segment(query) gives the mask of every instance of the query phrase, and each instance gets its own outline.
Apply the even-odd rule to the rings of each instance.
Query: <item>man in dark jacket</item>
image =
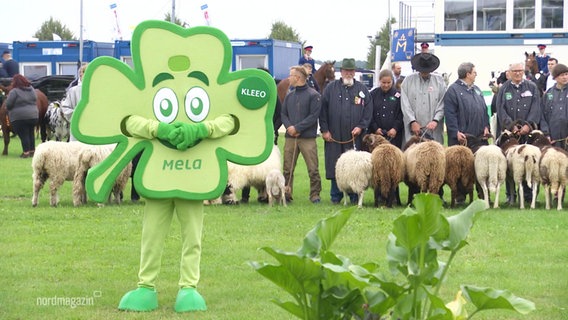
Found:
[[[362,136],[369,125],[372,117],[372,101],[366,85],[354,79],[355,73],[355,59],[343,59],[341,67],[341,78],[330,83],[324,90],[322,96],[322,106],[319,120],[321,133],[324,140],[326,178],[331,181],[331,187],[330,194],[332,203],[337,204],[343,199],[343,193],[338,189],[335,177],[335,166],[340,155],[346,151],[355,148],[361,150]],[[359,197],[355,194],[349,194],[351,203],[357,203]]]
[[[561,64],[557,64],[552,71],[552,75],[556,82],[554,86],[547,90],[543,97],[542,103],[543,103],[542,109],[543,115],[541,121],[541,130],[549,135],[552,140],[556,142],[554,145],[565,149],[567,148],[566,139],[568,136],[568,99],[565,98],[568,94],[568,66]]]
[[[444,97],[444,113],[448,135],[448,146],[466,143],[466,133],[477,137],[486,136],[490,133],[489,126],[489,118],[486,103],[481,90],[474,83],[477,74],[475,67],[472,63],[467,62],[461,64],[458,68],[458,79],[448,87]]]
[[[305,83],[308,77],[307,69],[302,66],[292,66],[290,70],[289,80],[291,85],[296,88],[286,96],[282,106],[281,119],[286,129],[284,151],[283,172],[285,179],[287,188],[286,201],[292,200],[293,190],[293,174],[298,157],[298,153],[301,153],[306,163],[307,168],[310,181],[310,193],[309,198],[312,203],[320,203],[321,179],[319,172],[319,165],[316,140],[317,134],[317,123],[321,108],[321,98],[319,93]]]

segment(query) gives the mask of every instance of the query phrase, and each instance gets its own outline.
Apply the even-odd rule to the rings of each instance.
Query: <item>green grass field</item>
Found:
[[[175,220],[167,240],[157,287],[160,307],[152,313],[123,313],[116,309],[122,294],[136,287],[139,259],[140,239],[143,204],[133,204],[127,195],[124,204],[99,207],[92,202],[83,207],[73,208],[71,197],[71,184],[67,181],[60,191],[60,207],[49,207],[48,187],[41,191],[39,207],[32,208],[31,159],[20,159],[21,148],[18,139],[13,139],[10,145],[10,156],[0,156],[0,319],[266,319],[294,319],[271,302],[271,298],[289,299],[286,294],[254,271],[246,261],[272,261],[269,255],[256,250],[265,245],[289,251],[299,248],[305,234],[321,219],[329,216],[339,208],[330,204],[328,181],[323,180],[322,204],[314,205],[309,202],[307,173],[301,157],[296,172],[294,202],[286,208],[278,207],[271,208],[253,201],[248,205],[206,207],[200,289],[208,304],[208,311],[189,314],[177,314],[173,311],[179,272],[179,227]],[[536,304],[536,310],[526,316],[504,311],[482,312],[473,319],[568,319],[568,211],[543,210],[544,197],[540,195],[537,210],[506,208],[482,212],[473,228],[468,246],[461,251],[452,265],[442,294],[447,302],[452,300],[461,283],[505,289]],[[393,221],[405,208],[373,209],[372,191],[365,194],[365,208],[357,211],[333,245],[333,252],[349,257],[356,264],[374,261],[385,266],[383,273],[387,274],[385,246]],[[401,196],[406,203],[406,186],[401,184]],[[448,216],[460,211],[456,209],[447,211]],[[445,199],[449,201],[450,192],[446,189]]]

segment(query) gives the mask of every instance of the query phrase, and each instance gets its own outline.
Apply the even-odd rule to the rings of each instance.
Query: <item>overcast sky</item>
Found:
[[[207,25],[201,6],[207,3],[211,26],[221,29],[231,39],[263,39],[268,37],[273,22],[282,21],[294,29],[307,44],[314,46],[313,57],[319,60],[340,60],[346,56],[366,61],[369,47],[369,40],[366,36],[375,35],[388,18],[388,0],[370,0],[333,2],[329,1],[269,0],[202,0],[198,1],[186,0],[176,0],[176,17],[192,26]],[[118,37],[115,26],[117,21],[123,39],[129,40],[133,29],[139,22],[150,19],[163,19],[166,13],[171,12],[172,0],[83,0],[83,39],[106,42],[114,41]],[[0,34],[0,42],[6,42],[32,40],[33,34],[40,28],[42,23],[52,17],[65,25],[79,38],[80,24],[80,0],[12,0],[2,4],[2,30]],[[398,19],[398,0],[390,0],[392,15]],[[112,3],[116,4],[116,19],[114,10],[109,7]],[[422,0],[407,1],[412,5]],[[430,3],[433,0],[423,0]]]

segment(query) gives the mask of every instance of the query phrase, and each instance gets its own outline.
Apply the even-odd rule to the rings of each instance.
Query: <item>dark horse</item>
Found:
[[[525,52],[525,74],[530,77],[531,76],[535,77],[534,76],[540,72],[536,58],[536,54],[533,50],[533,53],[529,54],[530,53]]]
[[[0,123],[3,136],[4,140],[4,147],[2,155],[8,155],[8,146],[10,142],[10,133],[13,132],[9,122],[7,110],[4,100],[0,108]],[[38,89],[35,89],[37,97],[38,119],[38,126],[42,125],[44,117],[48,107],[48,101],[47,97],[43,92]],[[6,93],[6,97],[12,86],[6,87],[0,86],[0,90],[2,90]],[[45,129],[41,129],[42,131],[41,135],[42,139],[42,142],[45,141]]]
[[[326,61],[319,68],[314,75],[315,80],[316,80],[322,93],[327,84],[335,79],[335,71],[334,67],[335,61]],[[288,78],[284,78],[278,83],[277,88],[278,97],[281,103],[283,102],[285,97],[288,92],[290,85]]]

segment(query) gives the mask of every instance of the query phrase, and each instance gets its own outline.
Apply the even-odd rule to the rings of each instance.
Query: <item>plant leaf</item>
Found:
[[[531,301],[518,297],[506,290],[499,290],[491,288],[486,288],[466,285],[462,285],[461,288],[462,292],[466,299],[470,301],[479,311],[493,309],[506,309],[515,311],[522,314],[526,314],[534,310],[535,310],[535,304]]]
[[[306,318],[304,315],[302,308],[298,305],[292,302],[288,301],[283,302],[279,300],[273,298],[272,302],[279,306],[283,309],[301,319],[305,319]]]
[[[476,200],[458,214],[446,218],[450,227],[449,237],[446,240],[442,242],[443,248],[447,250],[455,251],[460,249],[467,244],[466,238],[469,234],[474,222],[476,214],[485,210],[485,203],[481,200]]]
[[[299,256],[307,256],[312,257],[320,255],[322,251],[328,251],[336,237],[342,229],[354,211],[355,207],[340,210],[330,217],[320,220],[313,229],[309,231],[304,240],[302,247],[298,251]]]

